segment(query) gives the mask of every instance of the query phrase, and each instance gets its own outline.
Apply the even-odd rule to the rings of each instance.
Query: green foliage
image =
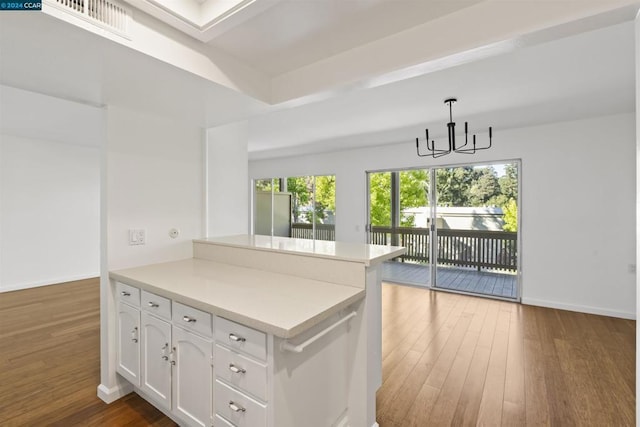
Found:
[[[469,195],[468,202],[470,206],[490,206],[493,199],[500,195],[500,189],[499,182],[496,171],[491,167],[487,167],[478,170],[474,170],[472,183],[469,188]]]
[[[307,213],[302,212],[302,207],[308,205],[311,199],[312,193],[312,189],[313,177],[289,177],[287,180],[287,192],[292,193],[292,210],[293,222],[298,223],[303,219],[311,223],[311,218],[307,218]]]
[[[261,179],[255,180],[255,186],[256,190],[261,191],[271,191],[273,187],[274,191],[280,191],[280,180],[276,178],[277,179]]]
[[[502,208],[505,215],[505,230],[517,231],[517,210],[518,184],[517,169],[514,164],[505,164],[505,175],[498,178],[496,170],[492,167],[465,167],[436,169],[436,187],[438,198],[438,206],[461,207],[497,206]],[[391,172],[370,173],[370,218],[372,226],[391,226]],[[429,187],[429,170],[410,170],[400,172],[400,198],[401,210],[429,205],[428,191]],[[401,219],[401,226],[415,226],[415,221],[412,215]]]
[[[370,179],[370,196],[371,200],[370,205],[370,218],[372,226],[391,226],[391,208],[390,204],[391,196],[391,172],[381,172],[379,173],[372,173],[369,175]]]
[[[517,169],[514,164],[506,164],[505,167],[505,174],[498,179],[501,194],[505,196],[508,200],[509,199],[517,200],[518,196],[518,184]]]
[[[428,205],[429,174],[428,170],[411,170],[399,172],[400,184],[400,210],[411,208],[426,206]],[[400,218],[400,226],[407,227],[415,227],[415,217],[411,215]]]
[[[319,223],[326,219],[326,212],[330,211],[335,213],[335,194],[336,184],[335,175],[327,175],[325,176],[319,176],[315,177],[315,184],[316,188],[315,197],[316,223]]]
[[[470,167],[457,167],[459,168],[439,169],[436,172],[437,206],[469,206],[470,188],[473,182],[474,169]]]
[[[516,200],[512,198],[507,202],[505,206],[502,207],[504,215],[504,219],[505,223],[503,227],[504,231],[516,232],[518,228],[517,209],[517,204]]]

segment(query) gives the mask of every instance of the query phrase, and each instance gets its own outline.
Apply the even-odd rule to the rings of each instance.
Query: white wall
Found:
[[[191,239],[201,237],[203,229],[202,219],[203,201],[203,132],[199,127],[137,112],[109,106],[107,132],[107,190],[108,266],[109,270],[192,257]],[[146,229],[146,245],[130,246],[128,229]],[[180,236],[173,240],[168,233],[173,228],[180,229]]]
[[[100,147],[103,135],[103,109],[0,85],[0,292],[99,276],[100,253]]]
[[[248,123],[244,121],[213,128],[207,130],[207,147],[206,160],[207,164],[206,191],[207,204],[206,215],[207,227],[206,232],[207,236],[215,236],[248,233],[249,215],[249,185],[247,181],[248,171],[248,155],[247,151],[248,137]]]
[[[640,174],[637,173],[640,168],[640,130],[639,126],[640,120],[640,10],[635,18],[635,45],[636,49],[635,54],[636,90],[636,113],[635,117],[636,123],[636,235],[636,272],[640,261]],[[636,328],[636,396],[638,396],[640,389],[640,333],[640,329]],[[640,293],[636,293],[636,314],[640,313]],[[640,413],[640,400],[636,399],[636,414]],[[640,286],[640,277],[636,274],[636,291]],[[638,420],[638,415],[636,415],[636,419]]]
[[[326,174],[336,174],[336,235],[339,240],[364,242],[366,217],[366,171],[372,170],[453,164],[465,161],[522,160],[522,187],[521,222],[523,288],[522,299],[525,303],[631,318],[635,318],[635,273],[630,272],[630,266],[635,263],[635,113],[494,132],[494,148],[472,156],[451,155],[435,160],[416,157],[414,144],[410,141],[400,144],[306,156],[250,161],[249,168],[250,178]]]

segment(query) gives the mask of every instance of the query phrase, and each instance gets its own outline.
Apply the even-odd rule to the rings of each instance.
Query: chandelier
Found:
[[[492,143],[492,127],[489,127],[489,142],[488,146],[480,147],[476,146],[476,135],[472,135],[472,144],[469,146],[468,137],[468,123],[465,121],[465,139],[464,144],[458,147],[456,146],[455,129],[455,123],[452,118],[452,104],[456,102],[457,98],[449,98],[444,101],[444,103],[449,105],[450,120],[447,124],[448,132],[448,148],[446,149],[436,148],[434,139],[429,142],[429,130],[425,128],[426,138],[426,147],[428,152],[421,154],[419,138],[416,138],[416,147],[417,155],[421,157],[432,156],[430,157],[437,158],[452,153],[473,154],[478,151],[490,148]]]

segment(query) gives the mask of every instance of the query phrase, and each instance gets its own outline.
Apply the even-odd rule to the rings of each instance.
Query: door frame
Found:
[[[430,207],[430,231],[431,235],[429,252],[430,258],[430,278],[428,288],[434,290],[476,296],[481,296],[494,299],[521,303],[523,290],[523,229],[522,180],[523,174],[522,159],[516,158],[508,159],[469,162],[447,163],[430,165],[395,168],[373,169],[365,171],[366,193],[366,209],[364,241],[368,244],[370,240],[371,226],[370,222],[371,206],[370,180],[369,175],[373,173],[392,172],[399,172],[413,170],[428,170],[430,179],[428,196]],[[436,270],[437,258],[433,256],[438,254],[435,242],[437,242],[437,230],[434,219],[436,211],[435,200],[435,170],[449,168],[503,164],[512,163],[516,165],[518,178],[517,215],[518,234],[517,239],[517,247],[516,298],[509,298],[492,295],[487,295],[436,287]]]

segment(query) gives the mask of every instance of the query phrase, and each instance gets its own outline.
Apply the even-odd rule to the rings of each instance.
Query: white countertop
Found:
[[[236,235],[234,236],[212,237],[194,240],[195,243],[214,244],[218,245],[238,247],[269,251],[274,251],[354,262],[362,263],[366,266],[375,265],[403,254],[406,249],[402,247],[362,244],[353,243],[291,238],[273,236],[253,235]]]
[[[365,290],[360,288],[307,279],[199,259],[188,259],[179,261],[156,264],[114,271],[109,274],[111,278],[146,290],[191,306],[283,338],[293,337],[324,320],[355,302],[364,298]]]

